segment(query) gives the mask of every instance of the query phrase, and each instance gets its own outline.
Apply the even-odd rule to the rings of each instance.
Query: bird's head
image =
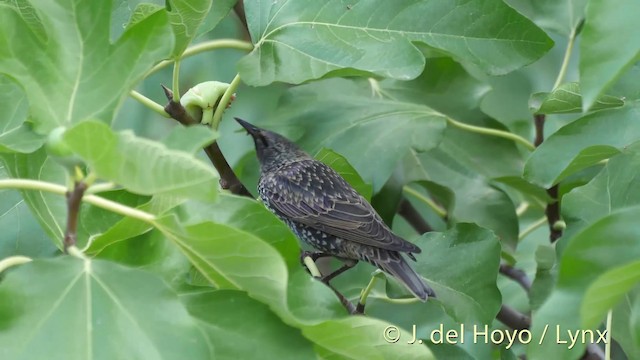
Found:
[[[255,126],[239,118],[234,118],[252,137],[254,141],[257,155],[261,168],[262,172],[276,169],[285,164],[305,159],[310,159],[309,155],[288,139],[281,135]]]

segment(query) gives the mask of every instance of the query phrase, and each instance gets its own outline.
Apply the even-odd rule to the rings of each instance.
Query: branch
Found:
[[[433,229],[422,217],[417,210],[408,200],[404,199],[399,204],[398,214],[402,216],[418,233],[422,234],[433,231]]]
[[[318,258],[322,257],[331,256],[323,253],[317,253],[302,251],[301,255],[301,259],[302,265],[306,267],[311,275],[323,283],[333,291],[336,295],[343,306],[347,311],[350,315],[360,314],[364,314],[364,305],[361,309],[359,304],[358,308],[336,289],[332,286],[326,278],[323,278],[321,273],[317,267],[315,262]]]
[[[235,39],[218,39],[207,41],[191,46],[184,51],[180,57],[181,60],[207,51],[224,48],[235,49],[250,52],[253,48],[253,44],[249,42]],[[145,76],[145,78],[171,64],[176,60],[171,59],[169,60],[163,60],[152,68]]]
[[[502,306],[496,317],[499,321],[513,329],[518,330],[524,330],[529,328],[531,324],[531,318],[506,305],[502,305]],[[584,360],[604,360],[604,353],[600,347],[595,344],[588,344],[584,354],[581,359]]]
[[[558,199],[558,185],[556,184],[547,190],[547,192],[552,199],[552,202],[547,205],[545,212],[548,222],[550,233],[550,242],[552,243],[561,237],[563,233],[562,229],[556,226],[556,224],[560,219],[560,207]]]
[[[234,7],[234,11],[238,17],[245,29],[249,29],[248,28],[244,7],[243,0],[238,0],[235,6]]]
[[[558,199],[558,186],[557,184],[546,190],[548,194],[552,199],[545,209],[545,215],[547,216],[547,220],[550,232],[550,242],[552,243],[562,236],[563,232],[556,224],[560,219],[560,207]],[[540,146],[544,140],[544,126],[546,118],[547,117],[543,114],[534,115],[535,130],[536,132],[534,143],[536,147]]]
[[[531,319],[527,316],[512,308],[507,305],[503,304],[495,318],[512,329],[517,330],[524,330],[529,328],[531,324]]]
[[[506,264],[501,264],[499,270],[500,273],[516,282],[528,293],[531,289],[532,283],[525,272],[510,265]]]
[[[67,223],[63,243],[65,254],[68,248],[75,245],[77,241],[77,225],[81,202],[85,191],[86,191],[87,187],[86,183],[82,181],[75,181],[73,190],[66,193],[67,203]]]
[[[535,132],[535,136],[534,145],[537,147],[541,145],[544,140],[544,131],[545,115],[543,114],[534,115]]]
[[[205,152],[220,175],[220,184],[222,188],[230,191],[231,193],[242,196],[253,197],[252,195],[237,177],[226,160],[216,141],[204,148]],[[198,124],[186,111],[184,107],[180,103],[173,100],[173,92],[163,85],[162,87],[169,102],[164,108],[167,113],[174,119],[186,126],[190,126]]]
[[[466,124],[455,120],[451,118],[447,117],[446,119],[448,123],[458,128],[475,133],[499,137],[510,140],[525,146],[529,151],[535,150],[535,146],[528,141],[522,137],[516,134],[506,131],[483,127]]]

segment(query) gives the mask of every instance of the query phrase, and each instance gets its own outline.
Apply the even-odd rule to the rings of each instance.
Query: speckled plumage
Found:
[[[420,248],[396,235],[387,226],[369,203],[332,168],[312,158],[292,142],[280,135],[254,126],[240,119],[235,119],[253,136],[261,171],[258,189],[265,206],[290,227],[297,237],[324,253],[344,259],[365,261],[392,275],[405,285],[415,296],[423,300],[435,294],[413,270],[401,255],[402,252],[414,260],[412,253],[421,253]]]

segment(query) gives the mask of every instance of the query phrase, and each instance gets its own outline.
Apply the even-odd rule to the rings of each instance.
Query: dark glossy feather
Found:
[[[330,167],[320,162],[310,159],[306,159],[284,165],[275,171],[262,175],[259,186],[262,197],[278,215],[346,240],[384,249],[409,253],[421,253],[419,247],[393,234],[370,204]]]

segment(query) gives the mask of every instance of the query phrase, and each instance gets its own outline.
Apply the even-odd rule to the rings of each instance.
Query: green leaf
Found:
[[[370,201],[372,194],[372,186],[364,182],[364,181],[357,172],[343,156],[329,149],[323,148],[315,155],[316,159],[328,165],[338,172],[348,183],[356,189],[356,191]]]
[[[444,233],[430,232],[418,240],[417,245],[422,248],[422,253],[416,255],[417,263],[415,267],[416,271],[424,277],[437,294],[437,300],[441,302],[447,313],[459,322],[470,324],[476,323],[489,324],[495,317],[501,305],[501,295],[496,285],[496,281],[500,259],[500,245],[495,235],[490,231],[471,224],[459,224]]]
[[[623,295],[630,291],[634,286],[640,282],[640,260],[626,265],[615,268],[597,277],[593,283],[587,288],[580,312],[582,316],[582,324],[589,328],[596,327],[613,307],[619,302]]]
[[[542,28],[568,37],[571,32],[584,17],[584,9],[588,0],[508,0],[504,1],[519,12],[533,21]]]
[[[468,73],[464,67],[450,57],[440,57],[438,58],[428,58],[425,71],[419,77],[412,81],[384,80],[380,82],[381,92],[389,97],[413,103],[424,104],[442,113],[457,119],[467,119],[482,118],[487,117],[479,111],[479,105],[483,97],[492,89],[486,81],[482,81]]]
[[[236,196],[222,193],[214,203],[190,202],[186,203],[182,206],[186,211],[186,218],[182,221],[186,224],[196,224],[208,220],[212,222],[222,224],[251,233],[265,241],[275,248],[285,260],[289,269],[300,267],[300,262],[299,258],[300,250],[299,242],[287,226],[266,209],[263,204],[255,200],[244,197]]]
[[[638,299],[637,291],[634,291],[633,294],[627,294],[624,300],[617,305],[613,312],[612,323],[612,336],[624,351],[628,358],[635,358],[640,357],[640,332],[638,326],[638,310],[640,310]]]
[[[0,75],[0,108],[4,114],[0,118],[0,152],[12,152],[31,153],[43,145],[44,138],[34,133],[26,122],[29,109],[26,96],[20,87],[6,76]]]
[[[135,83],[158,61],[167,57],[173,47],[172,37],[166,13],[161,11],[149,16],[128,29],[116,41],[110,42],[111,11],[112,1],[85,1],[62,0],[30,2],[37,14],[47,39],[31,31],[36,21],[28,14],[22,13],[9,6],[0,6],[0,68],[3,73],[10,74],[24,89],[29,101],[32,120],[40,133],[45,133],[56,127],[73,123],[89,118],[97,118],[105,122],[111,122],[117,107],[124,99]]]
[[[530,290],[530,305],[533,310],[539,309],[547,299],[551,292],[556,279],[555,272],[553,268],[555,264],[556,260],[555,248],[550,245],[540,245],[537,249],[535,255],[537,266],[535,277]]]
[[[535,358],[578,358],[584,352],[585,344],[579,341],[571,351],[566,344],[559,344],[554,336],[556,323],[562,331],[561,335],[566,339],[566,331],[593,329],[599,321],[603,321],[606,310],[618,302],[627,290],[630,282],[635,282],[636,273],[623,271],[638,266],[640,255],[640,245],[637,240],[640,235],[637,219],[640,215],[640,207],[631,207],[611,214],[594,223],[572,238],[563,253],[559,263],[558,282],[550,297],[534,316],[532,329],[533,337],[539,339],[544,329],[545,325],[549,325],[551,335],[547,336],[541,346],[528,347],[528,355]],[[596,295],[592,291],[599,291],[597,298],[591,299],[587,297]],[[592,306],[586,309],[585,302]],[[626,273],[622,276],[616,276],[622,272]],[[606,289],[599,286],[604,285]]]
[[[423,173],[422,178],[449,189],[455,195],[452,203],[444,203],[447,207],[449,219],[455,222],[472,222],[492,230],[497,234],[502,243],[514,248],[517,242],[518,234],[518,222],[513,203],[504,192],[490,185],[489,180],[459,162],[465,157],[453,151],[446,152],[442,149],[438,148],[431,151],[418,155]],[[435,190],[428,182],[419,182],[430,191]],[[446,200],[440,197],[440,201]]]
[[[186,127],[182,126],[175,126],[169,134],[163,141],[163,142],[169,149],[182,151],[191,154],[195,154],[200,151],[204,147],[210,144],[220,135],[214,130],[209,127],[203,126],[190,126]]]
[[[461,61],[471,63],[492,74],[504,74],[530,63],[542,56],[553,43],[543,32],[527,19],[501,2],[480,0],[453,2],[407,0],[381,3],[374,0],[364,0],[347,4],[341,1],[318,2],[313,0],[290,2],[277,2],[262,0],[245,3],[246,15],[255,49],[239,63],[240,74],[247,83],[255,86],[268,84],[277,81],[299,83],[329,74],[341,76],[371,74],[405,80],[417,77],[422,72],[425,62],[423,55],[412,42],[418,42],[450,55]],[[421,14],[421,21],[414,21],[415,14]]]
[[[290,327],[284,323],[265,305],[250,298],[243,292],[228,290],[218,290],[182,296],[182,300],[191,314],[201,320],[206,333],[215,350],[213,358],[224,359],[250,359],[256,357],[256,349],[259,349],[259,357],[274,359],[315,359],[312,343],[301,335],[300,330]]]
[[[18,191],[7,189],[0,189],[0,230],[0,259],[15,255],[21,255],[31,257],[51,256],[57,252],[57,248],[44,231],[30,211],[29,207]],[[9,177],[4,165],[0,160],[0,179],[5,179]]]
[[[27,0],[11,0],[13,1],[3,0],[2,5],[13,10],[20,15],[27,25],[37,38],[43,41],[47,41],[47,36],[46,31],[43,25],[42,20],[31,3]]]
[[[124,267],[100,260],[78,260],[68,256],[49,260],[38,260],[21,266],[8,274],[0,287],[0,296],[4,299],[0,305],[0,325],[5,331],[0,332],[0,346],[4,358],[19,358],[112,359],[124,357],[145,358],[210,358],[210,351],[193,318],[189,315],[176,296],[160,278],[146,272]]]
[[[215,199],[218,190],[217,175],[212,168],[188,153],[168,149],[160,143],[136,137],[129,131],[114,133],[107,125],[94,121],[85,121],[68,130],[64,136],[64,140],[73,151],[82,157],[99,177],[116,183],[135,193],[147,195],[162,194],[181,196],[209,200]]]
[[[579,83],[574,82],[563,84],[549,93],[536,93],[532,95],[529,106],[531,110],[534,114],[549,114],[572,113],[582,113],[582,97]],[[589,110],[593,111],[611,108],[619,107],[624,105],[624,100],[614,96],[606,95],[601,95]]]
[[[123,220],[123,216],[114,212],[95,206],[86,203],[82,203],[80,208],[77,232],[77,245],[80,249],[85,247],[89,239],[95,240],[97,235],[99,237],[104,233],[109,231],[111,227]],[[134,194],[122,189],[117,189],[100,193],[100,197],[104,198],[123,205],[134,208],[139,206],[149,201],[149,197]]]
[[[153,229],[153,225],[130,217],[123,217],[117,222],[109,224],[109,228],[102,232],[93,236],[89,245],[86,251],[87,254],[92,255],[98,254],[108,247],[116,243],[127,240],[140,235],[144,234]],[[160,215],[180,204],[182,200],[174,197],[162,196],[154,196],[151,200],[138,206],[132,206],[144,211],[156,215]]]
[[[514,189],[518,190],[521,194],[529,196],[536,201],[540,203],[545,204],[552,200],[545,189],[530,183],[521,177],[515,176],[505,176],[492,179],[492,181],[506,185]]]
[[[207,15],[202,22],[197,30],[196,34],[196,38],[205,34],[216,28],[220,21],[226,17],[229,12],[233,7],[238,0],[217,0],[212,3],[211,8]]]
[[[39,223],[41,227],[58,248],[62,249],[62,242],[66,225],[66,215],[67,209],[65,197],[60,195],[32,190],[22,190],[20,192],[24,200]],[[62,184],[66,183],[66,175],[64,169],[57,163],[47,156],[46,151],[42,148],[31,154],[0,154],[5,164],[5,168],[8,174],[12,178],[17,178],[39,180],[58,184]]]
[[[305,324],[314,324],[334,318],[340,318],[348,315],[345,309],[337,299],[336,294],[320,281],[313,279],[304,267],[299,266],[290,270],[287,292],[287,304],[292,315],[296,317],[298,323]]]
[[[637,353],[639,347],[640,341],[640,302],[636,291],[635,298],[630,306],[632,306],[631,313],[630,321],[629,326],[630,324],[632,338],[631,341],[634,341],[634,347]]]
[[[113,2],[111,12],[110,42],[114,43],[121,37],[124,32],[149,16],[160,11],[164,11],[165,7],[164,1],[158,0],[150,0],[146,2],[142,2],[139,0],[112,0]]]
[[[209,12],[212,7],[212,0],[167,0],[167,4],[170,9],[168,13],[170,22],[172,26],[175,37],[175,45],[172,53],[173,57],[179,57],[184,51],[196,35],[199,27]]]
[[[547,188],[560,181],[570,175],[595,164],[618,153],[621,148],[640,139],[640,128],[637,124],[637,120],[640,115],[640,103],[633,103],[621,108],[606,110],[587,115],[563,127],[548,138],[533,152],[525,164],[524,175],[526,179],[537,185]]]
[[[570,237],[587,226],[616,210],[640,204],[640,194],[636,190],[640,185],[640,180],[637,176],[637,170],[640,165],[640,143],[635,143],[623,151],[623,153],[610,159],[601,171],[587,185],[574,189],[563,197],[562,216],[568,225],[564,237]]]
[[[372,183],[374,192],[378,191],[391,175],[400,160],[413,148],[423,151],[433,148],[439,143],[445,126],[445,116],[426,106],[408,102],[379,98],[372,94],[368,82],[337,79],[332,79],[292,88],[282,100],[279,112],[281,118],[280,122],[291,128],[304,129],[304,135],[299,141],[311,154],[324,147],[332,149],[346,158],[362,177],[365,182]]]
[[[322,320],[344,314],[344,310],[340,309],[336,297],[328,288],[307,276],[304,284],[298,273],[303,273],[302,267],[298,267],[292,275],[298,285],[292,288],[286,265],[282,257],[271,245],[252,234],[226,225],[204,222],[184,227],[172,216],[165,216],[157,221],[156,226],[178,246],[196,268],[215,286],[222,289],[244,290],[253,298],[267,304],[286,324],[312,324]],[[307,295],[318,296],[323,312],[314,307],[312,313],[300,308],[301,300],[307,299]],[[333,306],[328,306],[328,298],[333,302]],[[291,302],[298,305],[289,308]]]
[[[344,319],[329,321],[313,326],[303,328],[303,335],[323,348],[328,349],[343,359],[436,359],[426,346],[417,344],[410,345],[402,342],[394,343],[385,340],[383,336],[384,331],[391,325],[380,320],[361,316],[352,316]]]
[[[582,106],[584,110],[590,109],[602,93],[613,84],[632,63],[636,62],[640,53],[640,37],[636,36],[624,37],[620,34],[635,34],[640,33],[640,26],[635,17],[640,11],[640,3],[633,0],[621,0],[613,6],[605,0],[590,0],[586,9],[586,20],[580,44],[580,78],[584,100]]]

